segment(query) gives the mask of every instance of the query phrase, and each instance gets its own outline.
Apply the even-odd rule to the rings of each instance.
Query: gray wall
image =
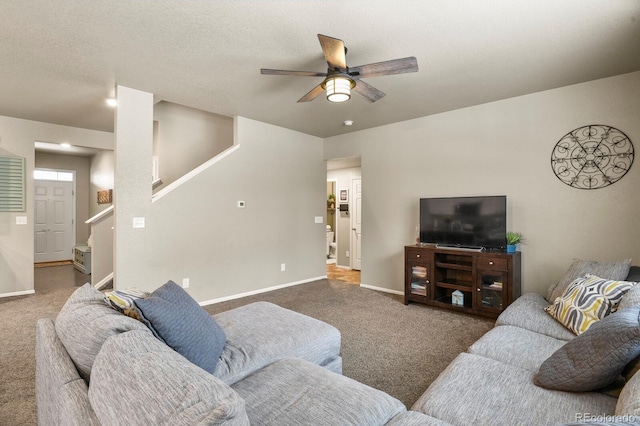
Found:
[[[325,139],[325,160],[360,155],[363,183],[362,283],[394,291],[403,291],[403,245],[415,243],[415,228],[418,223],[419,197],[490,195],[506,194],[508,199],[508,229],[522,232],[527,242],[520,247],[523,254],[523,291],[544,293],[548,285],[557,281],[574,258],[603,259],[633,258],[635,264],[640,264],[640,227],[637,220],[640,207],[640,166],[635,165],[624,178],[610,187],[594,190],[576,190],[562,183],[553,174],[550,164],[551,152],[558,140],[569,131],[587,124],[606,124],[622,129],[640,148],[640,72],[629,74],[519,97]]]
[[[233,119],[208,112],[168,102],[163,101],[154,105],[153,117],[156,123],[153,153],[159,157],[159,176],[163,183],[155,189],[158,190],[177,179],[221,152],[233,144]]]
[[[45,123],[0,116],[0,148],[26,158],[27,174],[27,212],[0,212],[0,296],[33,291],[33,270],[34,254],[33,215],[34,211],[33,194],[33,173],[35,161],[34,141],[39,141],[57,143],[67,142],[73,145],[85,146],[103,149],[113,147],[113,134],[109,133],[49,124]],[[27,216],[28,225],[19,225],[15,224],[16,216]]]
[[[35,168],[42,168],[68,170],[74,170],[76,173],[75,177],[76,181],[76,244],[86,244],[89,236],[89,225],[84,223],[90,216],[89,208],[90,198],[89,188],[90,164],[90,159],[85,157],[52,154],[39,152],[35,154]]]
[[[314,224],[314,216],[324,217],[326,209],[326,167],[322,158],[323,146],[321,139],[240,117],[236,118],[235,143],[240,146],[236,151],[152,203],[150,199],[150,183],[145,187],[134,183],[141,175],[126,172],[137,164],[150,167],[152,124],[149,110],[152,99],[143,93],[119,87],[118,94],[116,165],[116,193],[115,214],[116,232],[115,287],[122,288],[134,286],[151,291],[171,279],[181,284],[183,278],[190,278],[189,293],[198,301],[211,300],[325,276],[325,223]],[[146,229],[133,229],[131,221],[134,216],[145,216]],[[244,210],[236,207],[239,200],[247,202]],[[120,170],[121,160],[127,162],[126,170]],[[286,271],[280,272],[281,263],[286,263]]]

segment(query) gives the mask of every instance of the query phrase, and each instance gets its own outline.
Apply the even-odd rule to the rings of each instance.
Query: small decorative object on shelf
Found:
[[[464,296],[462,292],[458,290],[457,290],[452,293],[451,298],[452,305],[460,306],[464,306]]]
[[[515,253],[517,248],[517,244],[519,244],[523,242],[523,238],[521,233],[508,231],[506,234],[507,248],[507,250],[506,248],[507,253]]]

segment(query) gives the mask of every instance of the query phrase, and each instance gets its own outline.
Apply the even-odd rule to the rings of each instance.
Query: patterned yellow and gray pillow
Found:
[[[140,318],[135,302],[136,299],[143,299],[149,296],[150,293],[134,288],[128,288],[130,289],[110,291],[105,293],[105,301],[109,306],[126,315],[135,319],[140,320]]]
[[[561,296],[555,299],[553,303],[545,308],[545,311],[577,335],[583,333],[593,324],[617,309],[618,304],[626,292],[637,283],[624,281],[608,280],[587,273],[584,277],[577,278],[569,285]]]

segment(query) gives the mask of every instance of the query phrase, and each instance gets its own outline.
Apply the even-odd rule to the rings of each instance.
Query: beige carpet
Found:
[[[409,407],[447,365],[454,358],[493,326],[493,322],[471,316],[438,310],[415,304],[405,306],[399,296],[374,291],[335,281],[322,280],[205,307],[208,312],[214,313],[259,300],[266,300],[327,322],[337,327],[342,333],[343,371],[345,375],[391,394]],[[40,279],[50,281],[51,285],[33,295],[0,300],[0,425],[35,425],[34,356],[35,337],[34,326],[38,318],[54,317],[72,292],[87,278],[71,271],[72,267],[62,266],[55,268],[43,268],[38,271],[60,270],[72,278],[58,278],[50,271]],[[55,281],[72,279],[67,287]]]

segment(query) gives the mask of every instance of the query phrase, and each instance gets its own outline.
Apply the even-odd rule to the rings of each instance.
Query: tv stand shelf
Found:
[[[521,294],[520,252],[510,253],[495,251],[463,251],[459,249],[443,248],[432,245],[412,245],[405,247],[405,304],[415,302],[448,309],[495,318]]]

